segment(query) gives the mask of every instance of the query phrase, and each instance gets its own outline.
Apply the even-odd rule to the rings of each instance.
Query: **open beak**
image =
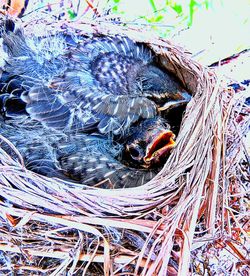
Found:
[[[168,130],[161,132],[152,142],[147,148],[146,154],[144,158],[144,163],[145,161],[146,166],[148,166],[154,163],[158,163],[160,160],[168,155],[171,149],[173,149],[176,143],[174,142],[175,135],[172,131]]]

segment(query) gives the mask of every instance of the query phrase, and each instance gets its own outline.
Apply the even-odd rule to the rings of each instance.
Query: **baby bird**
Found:
[[[133,41],[127,37],[115,36],[101,36],[85,37],[67,34],[49,35],[45,37],[36,37],[25,35],[23,29],[17,27],[11,19],[4,19],[2,23],[0,36],[2,44],[0,63],[0,111],[6,119],[22,118],[26,121],[35,121],[50,129],[54,129],[65,133],[78,131],[88,133],[97,132],[106,135],[124,135],[134,123],[151,118],[155,118],[158,114],[161,107],[168,101],[189,101],[189,95],[170,74],[157,66],[155,57],[151,50],[142,44]]]
[[[7,125],[2,119],[0,122],[1,134],[11,142],[18,150],[23,158],[26,168],[43,175],[50,177],[55,177],[92,186],[97,186],[103,188],[125,188],[138,186],[144,184],[154,177],[159,170],[161,164],[174,146],[174,134],[171,132],[170,127],[162,118],[158,117],[140,122],[133,128],[128,136],[118,143],[101,136],[88,135],[81,133],[67,135],[63,133],[43,127],[41,124],[35,125],[29,123],[21,124],[17,127],[16,124],[12,125],[10,121]],[[9,154],[14,158],[16,155],[9,145],[2,141],[0,146]],[[134,163],[134,167],[130,166]]]

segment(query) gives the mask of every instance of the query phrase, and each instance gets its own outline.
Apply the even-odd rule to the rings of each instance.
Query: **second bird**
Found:
[[[37,173],[50,177],[54,177],[83,184],[105,188],[125,188],[138,186],[144,184],[154,177],[161,167],[161,163],[166,157],[174,146],[174,134],[169,130],[170,126],[160,117],[143,121],[132,128],[130,133],[121,143],[113,142],[102,136],[87,135],[82,133],[67,135],[54,130],[49,130],[40,124],[36,125],[27,123],[17,126],[0,121],[1,134],[10,141],[15,146],[22,156],[26,168]],[[2,140],[0,145],[9,155],[15,158],[16,154],[12,147]]]

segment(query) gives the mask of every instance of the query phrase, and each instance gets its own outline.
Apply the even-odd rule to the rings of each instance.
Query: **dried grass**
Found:
[[[193,97],[186,110],[177,140],[177,145],[161,172],[148,183],[141,187],[118,190],[105,190],[71,183],[38,175],[26,169],[18,152],[15,161],[0,148],[0,206],[0,249],[6,265],[1,267],[2,272],[11,271],[43,275],[75,275],[82,273],[90,275],[176,275],[186,275],[200,272],[193,253],[201,248],[220,243],[240,260],[229,271],[237,271],[248,264],[244,246],[249,236],[249,227],[247,220],[247,188],[241,172],[244,168],[241,162],[244,151],[242,139],[245,128],[243,124],[239,125],[235,123],[235,118],[244,106],[236,105],[233,91],[223,87],[221,80],[210,70],[193,61],[185,50],[139,29],[117,26],[108,22],[100,24],[91,22],[73,23],[67,23],[67,29],[73,31],[77,28],[82,33],[111,34],[124,34],[137,41],[145,43],[157,54],[162,65],[176,74],[186,87],[193,93]],[[46,25],[57,31],[62,31],[60,23]],[[33,24],[28,24],[26,30],[33,30]]]

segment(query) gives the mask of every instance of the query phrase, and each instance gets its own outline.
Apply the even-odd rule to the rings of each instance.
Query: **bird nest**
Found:
[[[185,275],[202,272],[209,257],[209,250],[216,247],[227,248],[237,260],[235,269],[243,269],[245,257],[244,241],[247,237],[244,214],[246,190],[240,174],[242,169],[241,154],[244,150],[241,140],[244,120],[239,127],[234,120],[241,111],[242,105],[236,105],[233,90],[226,88],[211,69],[202,66],[191,58],[191,54],[167,40],[159,39],[148,32],[103,22],[100,24],[91,22],[44,24],[53,31],[69,31],[81,33],[110,34],[125,35],[136,41],[147,44],[158,57],[162,66],[175,74],[182,83],[194,96],[187,106],[176,142],[177,144],[160,173],[145,185],[133,188],[112,190],[80,185],[39,175],[25,168],[20,154],[16,151],[17,159],[12,158],[1,148],[0,175],[1,207],[0,228],[1,272],[6,273],[11,272],[44,275],[76,275],[84,273],[92,275]],[[25,30],[35,32],[33,24],[28,24]],[[202,261],[198,258],[200,252],[205,252]],[[5,138],[0,138],[14,148]],[[243,208],[243,215],[237,213]],[[38,27],[41,32],[42,22]]]

